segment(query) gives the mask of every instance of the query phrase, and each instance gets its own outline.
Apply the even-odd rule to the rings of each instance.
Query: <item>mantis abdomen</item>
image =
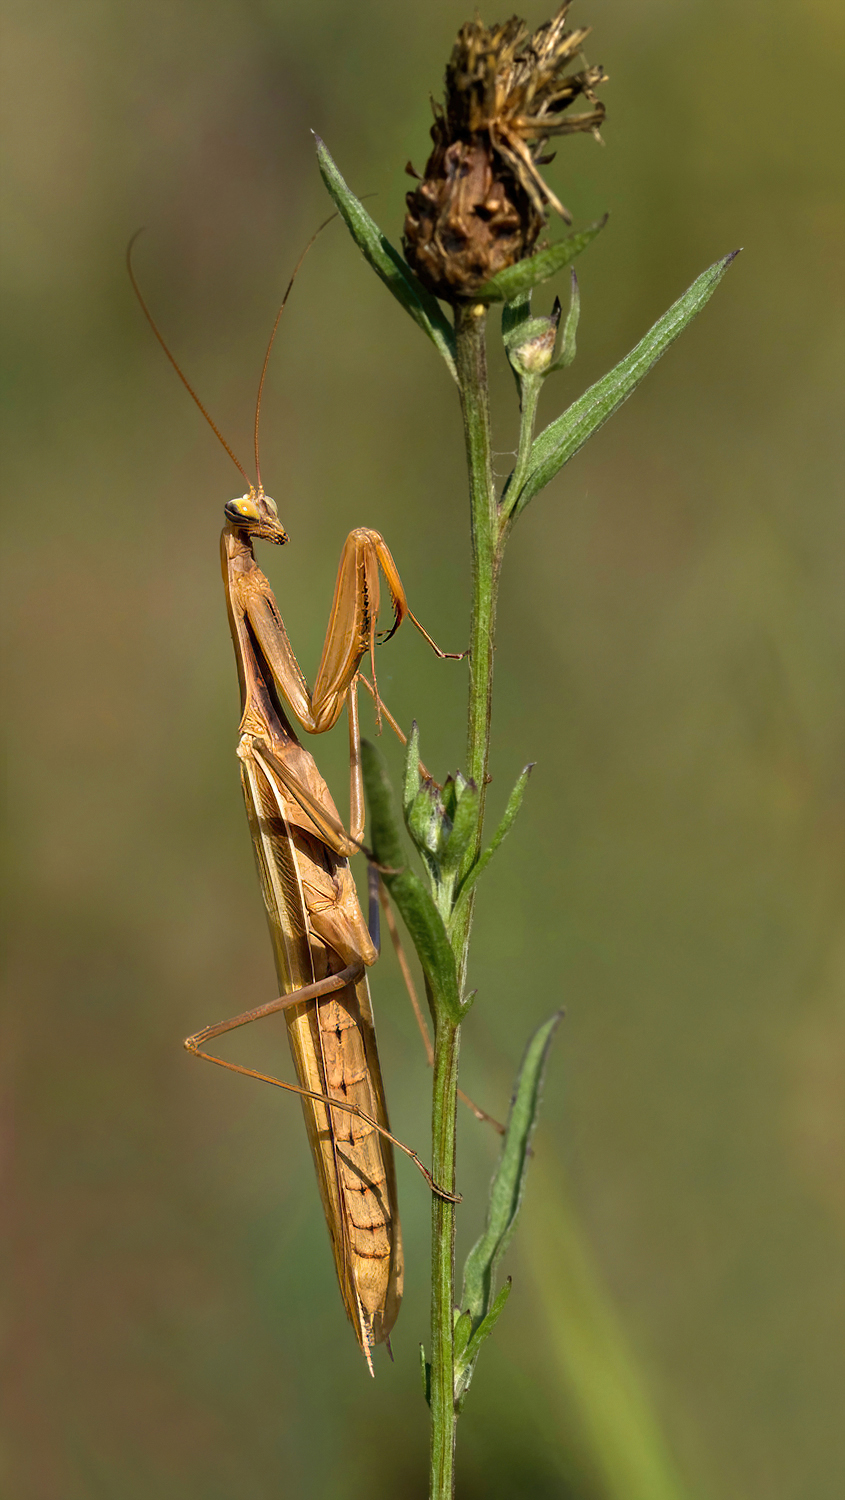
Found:
[[[344,1304],[366,1355],[371,1344],[387,1340],[402,1301],[403,1265],[393,1154],[390,1144],[363,1116],[373,1117],[384,1129],[389,1129],[368,984],[363,965],[377,956],[363,918],[348,863],[324,842],[307,813],[285,790],[263,756],[256,758],[249,734],[240,743],[243,787],[282,994],[290,994],[340,971],[357,958],[362,966],[359,979],[330,994],[285,1009],[289,1041],[299,1082],[303,1088],[361,1111],[333,1110],[324,1101],[303,1096],[301,1101]],[[306,768],[309,791],[329,818],[340,823],[330,795],[311,758],[285,725],[280,725],[286,762],[295,759],[298,778]]]

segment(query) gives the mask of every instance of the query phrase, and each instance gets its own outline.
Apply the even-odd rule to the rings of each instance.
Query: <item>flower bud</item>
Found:
[[[521,376],[538,376],[546,373],[553,361],[561,310],[560,301],[556,297],[551,316],[532,318],[523,324],[506,343],[507,355],[512,368]]]

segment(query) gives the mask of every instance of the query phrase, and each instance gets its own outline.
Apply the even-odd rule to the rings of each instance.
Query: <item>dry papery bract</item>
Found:
[[[553,160],[544,150],[552,136],[588,132],[597,137],[606,110],[593,91],[607,78],[601,66],[586,66],[567,74],[566,70],[578,56],[591,28],[565,29],[570,0],[566,1],[554,17],[530,36],[525,22],[516,17],[488,28],[477,18],[461,27],[446,72],[444,105],[434,104],[433,149],[418,187],[408,194],[403,244],[408,262],[432,292],[450,302],[468,297],[490,277],[531,253],[551,206],[568,224],[571,216],[540,174],[539,167]],[[566,111],[580,95],[592,104],[591,110],[570,116]]]

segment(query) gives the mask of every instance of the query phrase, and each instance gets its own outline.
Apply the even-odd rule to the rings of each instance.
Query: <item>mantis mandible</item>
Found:
[[[380,533],[362,527],[352,531],[343,547],[324,647],[313,691],[308,686],[291,647],[273,592],[253,553],[255,540],[283,546],[288,540],[274,501],[263,491],[259,457],[260,408],[270,349],[304,252],[289,283],[270,338],[259,385],[254,428],[256,483],[252,482],[171,355],[140,292],[131,264],[132,240],[126,257],[137,298],[170,362],[248,484],[247,493],[225,504],[221,549],[223,580],[240,687],[241,711],[237,749],[244,797],[274,953],[280,996],[266,1004],[201,1030],[184,1042],[190,1053],[300,1095],[343,1302],[372,1374],[371,1346],[388,1340],[403,1294],[403,1259],[392,1145],[411,1156],[435,1192],[439,1190],[417,1155],[390,1133],[366,971],[377,959],[378,875],[371,869],[370,928],[360,909],[348,859],[363,846],[364,808],[359,743],[357,687],[362,680],[396,732],[405,737],[380,701],[375,674],[374,645],[389,638],[407,616],[440,657],[446,657],[411,613],[396,566]],[[207,1042],[244,1024],[283,1011],[299,1086],[232,1063],[203,1050]],[[297,737],[282,701],[311,735],[329,731],[347,708],[350,752],[350,818],[347,832],[313,759]],[[389,591],[394,617],[390,630],[378,632],[380,569]],[[367,653],[374,667],[372,685],[358,671]]]

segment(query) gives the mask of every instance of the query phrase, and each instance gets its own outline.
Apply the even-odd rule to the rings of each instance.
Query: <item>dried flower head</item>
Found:
[[[517,17],[487,29],[478,18],[462,27],[447,67],[445,105],[434,105],[433,150],[418,188],[408,194],[404,242],[406,258],[432,292],[448,301],[470,296],[485,280],[530,253],[546,220],[549,205],[569,223],[569,214],[537,170],[552,159],[543,154],[551,136],[588,131],[595,135],[606,111],[593,92],[607,77],[600,65],[565,74],[589,33],[589,28],[568,31],[564,28],[571,0],[566,0],[555,16],[529,37],[527,25]],[[593,104],[593,109],[571,117],[565,112],[580,94]]]

